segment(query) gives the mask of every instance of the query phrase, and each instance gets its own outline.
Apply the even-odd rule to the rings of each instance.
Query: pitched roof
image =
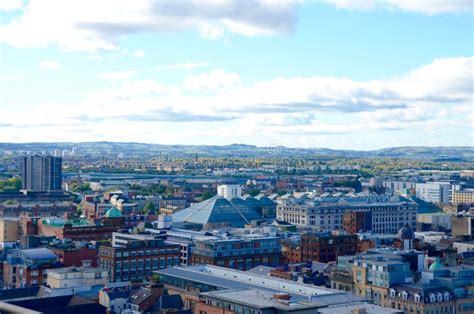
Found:
[[[173,214],[173,222],[183,222],[200,224],[204,225],[209,224],[227,224],[236,227],[241,227],[250,222],[251,220],[260,219],[260,217],[257,212],[248,206],[243,200],[237,199],[230,201],[223,197],[217,195],[209,199],[184,209]]]

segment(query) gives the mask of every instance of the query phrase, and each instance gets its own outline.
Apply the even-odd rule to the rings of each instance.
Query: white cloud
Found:
[[[97,0],[30,0],[20,16],[0,27],[0,40],[8,43],[18,48],[56,45],[66,50],[77,50],[88,51],[117,49],[116,39],[121,35],[139,32],[165,32],[194,30],[209,38],[219,37],[225,32],[249,36],[287,33],[293,29],[297,18],[297,1],[274,2],[263,0],[240,1],[236,0],[214,1],[199,1],[189,0],[181,1],[167,0],[163,1],[145,0]],[[209,29],[206,25],[213,25]]]
[[[225,29],[222,25],[218,24],[203,23],[199,28],[199,32],[200,36],[207,39],[214,40],[221,39],[225,37]]]
[[[208,73],[204,73],[197,75],[190,75],[186,76],[183,83],[183,88],[191,90],[215,90],[228,89],[237,85],[240,83],[240,75],[237,73],[229,73],[222,70],[214,70]]]
[[[423,144],[438,138],[452,145],[463,144],[473,139],[472,134],[473,103],[472,98],[473,57],[437,59],[427,65],[421,66],[403,75],[382,80],[361,81],[331,77],[303,77],[281,78],[249,84],[236,73],[230,73],[218,70],[187,77],[181,86],[169,86],[153,79],[138,80],[128,79],[121,81],[118,87],[91,92],[84,102],[78,104],[36,105],[30,113],[30,108],[26,110],[0,108],[0,123],[22,120],[28,133],[54,140],[59,132],[65,131],[63,137],[83,135],[83,140],[98,139],[116,139],[118,134],[128,141],[182,143],[187,139],[195,144],[199,142],[226,143],[240,141],[262,145],[276,138],[282,143],[304,146],[333,146],[357,148],[359,144],[368,147],[388,145],[401,137],[391,139],[391,132],[408,132],[418,135],[405,140],[407,145]],[[6,140],[7,134],[19,134],[15,132],[0,132],[0,138]],[[51,135],[47,137],[46,125],[52,125]],[[378,144],[374,144],[373,136],[377,136]],[[452,134],[466,134],[461,137]]]
[[[103,79],[118,80],[124,80],[128,79],[137,74],[138,74],[138,71],[134,70],[130,70],[132,71],[121,71],[107,72],[99,74],[98,77]]]
[[[133,52],[133,56],[137,58],[143,58],[145,54],[143,50],[137,50]]]
[[[53,70],[57,70],[61,68],[61,64],[59,62],[52,60],[45,60],[40,62],[40,67],[44,69]]]
[[[473,5],[472,0],[452,0],[450,1],[442,0],[369,0],[325,0],[339,8],[365,10],[383,9],[390,10],[398,10],[422,13],[425,14],[456,13],[464,12],[465,13],[473,13]]]
[[[157,70],[190,70],[198,68],[207,67],[209,64],[209,62],[187,62],[185,63],[180,63],[165,65],[160,65],[155,68]]]
[[[5,11],[7,12],[17,10],[23,7],[23,0],[0,0],[0,11]]]

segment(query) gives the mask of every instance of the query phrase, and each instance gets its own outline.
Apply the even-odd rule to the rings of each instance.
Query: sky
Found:
[[[399,146],[474,146],[474,5],[472,0],[325,0],[315,1],[223,0],[201,1],[179,0],[0,0],[0,142],[53,142],[118,141],[169,144],[218,145],[241,143],[261,146],[314,147],[365,150]]]

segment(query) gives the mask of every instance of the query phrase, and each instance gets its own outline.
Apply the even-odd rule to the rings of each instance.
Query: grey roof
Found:
[[[311,302],[316,299],[322,302],[329,302],[343,303],[348,298],[354,301],[360,301],[365,299],[360,297],[336,290],[302,284],[272,277],[272,279],[280,283],[275,287],[261,284],[257,282],[258,277],[263,278],[267,276],[254,273],[255,282],[248,282],[241,279],[236,279],[228,277],[217,276],[212,274],[207,273],[201,270],[202,266],[189,266],[187,267],[173,267],[160,270],[153,272],[162,275],[166,275],[216,287],[225,290],[231,289],[236,290],[241,290],[256,289],[266,291],[273,293],[281,293],[285,284],[292,285],[292,284],[299,285],[303,288],[308,287],[312,289],[318,289],[320,292],[311,296]],[[292,292],[287,292],[292,296],[292,300],[298,301],[296,300],[307,301],[309,296],[303,292],[290,291]],[[321,299],[318,297],[327,295],[329,299]],[[243,274],[248,273],[243,271],[235,271]],[[206,267],[221,268],[216,266],[208,266]]]
[[[225,198],[219,196],[215,196],[207,200],[194,205],[177,212],[172,215],[174,222],[182,222],[200,224],[204,225],[209,224],[224,224],[236,227],[242,227],[247,224],[252,220],[260,219],[261,218],[256,211],[246,205],[245,201],[239,199],[230,201]]]
[[[201,295],[226,301],[242,303],[252,307],[260,309],[271,308],[286,310],[307,309],[316,308],[339,304],[344,304],[363,301],[363,298],[347,293],[338,293],[323,295],[312,296],[304,298],[296,298],[292,294],[288,305],[274,300],[273,296],[279,292],[255,287],[247,289],[237,289],[223,290],[201,293]]]
[[[262,266],[257,266],[251,269],[247,270],[247,272],[252,273],[263,275],[268,275],[271,271],[275,269],[275,268],[267,266],[260,265]]]
[[[21,250],[21,252],[31,259],[53,259],[57,258],[55,254],[50,250],[46,248],[35,248],[31,249],[27,249]]]

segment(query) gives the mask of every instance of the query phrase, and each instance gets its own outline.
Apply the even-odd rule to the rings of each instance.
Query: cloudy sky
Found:
[[[170,144],[219,144],[244,143],[262,146],[278,144],[293,147],[323,147],[367,150],[395,146],[418,145],[474,145],[473,58],[473,9],[471,0],[336,0],[271,2],[267,0],[224,1],[80,0],[0,0],[0,142],[58,141],[129,141]]]

